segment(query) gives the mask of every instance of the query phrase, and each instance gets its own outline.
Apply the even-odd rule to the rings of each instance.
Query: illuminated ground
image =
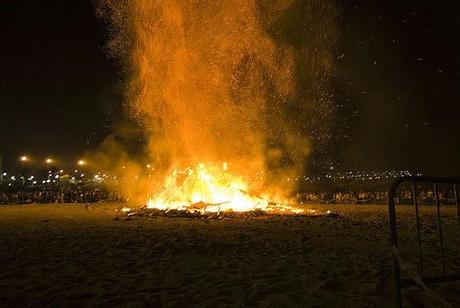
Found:
[[[0,255],[0,305],[18,306],[31,305],[124,305],[128,304],[175,306],[191,305],[212,306],[219,304],[234,306],[263,305],[280,307],[285,306],[335,306],[347,304],[351,307],[367,307],[390,305],[391,270],[386,227],[386,208],[382,206],[337,206],[321,207],[344,214],[337,218],[281,218],[238,220],[210,220],[179,218],[146,218],[130,220],[114,220],[116,205],[101,204],[85,209],[84,205],[16,206],[0,207],[0,241],[2,249]],[[446,240],[458,245],[460,234],[452,209],[447,209],[445,219],[450,235]],[[409,208],[401,210],[402,238],[413,239]],[[458,285],[450,285],[438,290],[446,298],[460,302]],[[427,303],[416,289],[410,289],[404,294],[408,304]],[[448,253],[453,269],[460,269],[460,256],[458,248]],[[434,234],[430,221],[433,216],[428,216],[424,230],[428,237]]]

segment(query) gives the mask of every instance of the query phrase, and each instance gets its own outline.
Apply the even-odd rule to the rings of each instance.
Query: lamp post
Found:
[[[84,169],[84,165],[85,166],[87,165],[87,161],[86,161],[82,159],[81,159],[77,161],[77,164],[80,168],[82,172],[80,176],[80,180],[78,181],[83,182],[83,178],[85,174],[83,173]]]
[[[49,157],[45,159],[44,162],[46,164],[47,168],[46,167],[47,175],[47,180],[51,180],[50,179],[52,175],[52,167],[53,169],[52,164],[54,163],[54,159],[53,159]],[[46,183],[45,186],[47,186]]]
[[[24,155],[23,155],[21,156],[20,156],[19,160],[21,164],[21,170],[20,170],[23,186],[25,186],[26,169],[26,165],[30,160],[28,156]]]

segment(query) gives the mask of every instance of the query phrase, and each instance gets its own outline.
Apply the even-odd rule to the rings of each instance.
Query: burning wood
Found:
[[[244,212],[234,212],[230,211],[222,212],[207,212],[183,210],[171,209],[173,210],[168,210],[150,209],[145,206],[137,210],[132,209],[128,212],[123,212],[128,220],[135,218],[163,217],[176,218],[189,218],[212,219],[255,219],[259,218],[264,219],[274,217],[290,216],[291,217],[308,217],[312,218],[321,217],[337,218],[339,215],[330,211],[321,212],[313,209],[306,209],[301,213],[292,213],[287,215],[283,213],[266,212],[261,210],[248,211]],[[116,216],[116,220],[121,219]]]
[[[287,215],[291,216],[314,217],[322,216],[337,217],[336,213],[326,212],[320,212],[289,203],[285,201],[276,202],[266,197],[251,195],[248,191],[248,185],[240,178],[228,173],[228,165],[224,164],[223,169],[215,166],[208,167],[200,163],[196,168],[175,169],[170,176],[166,178],[163,188],[149,199],[146,205],[136,210],[124,206],[121,210],[128,218],[135,217],[153,217],[157,216],[176,217],[221,219],[226,218],[246,218],[263,217]]]
[[[305,212],[305,209],[293,205],[289,205],[287,201],[280,201],[274,202],[268,193],[266,196],[257,196],[249,194],[248,184],[241,178],[233,175],[228,172],[228,166],[225,162],[222,169],[216,166],[207,166],[203,164],[184,169],[176,169],[166,179],[162,190],[153,195],[148,201],[146,207],[149,209],[154,209],[168,212],[172,210],[203,214],[231,212],[253,212],[260,211],[275,214],[301,214]]]

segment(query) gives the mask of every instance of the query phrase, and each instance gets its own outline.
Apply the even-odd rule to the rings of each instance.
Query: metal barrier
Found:
[[[446,268],[444,250],[444,241],[438,192],[438,184],[447,184],[452,185],[458,221],[460,228],[460,211],[458,190],[457,187],[460,183],[460,179],[452,178],[431,177],[421,176],[411,176],[397,179],[391,186],[388,193],[389,233],[389,239],[392,250],[395,306],[400,308],[402,303],[401,294],[401,288],[410,285],[418,285],[427,292],[427,294],[443,306],[451,307],[452,306],[429,289],[426,284],[431,283],[436,283],[460,280],[460,273],[456,274],[446,274]],[[421,238],[419,211],[419,204],[417,198],[417,184],[428,183],[433,185],[434,206],[436,206],[437,222],[437,231],[439,239],[441,260],[441,267],[442,275],[429,277],[425,276]],[[407,182],[412,184],[412,196],[415,213],[419,263],[419,271],[420,275],[418,275],[417,270],[413,269],[411,265],[402,260],[398,247],[398,239],[396,219],[395,201],[396,191],[401,184]],[[410,279],[401,279],[401,269],[410,276]]]

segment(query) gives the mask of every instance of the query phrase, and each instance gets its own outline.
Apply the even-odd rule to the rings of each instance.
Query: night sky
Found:
[[[405,169],[438,175],[460,175],[460,120],[460,60],[456,56],[460,50],[460,6],[457,1],[343,1],[339,24],[339,39],[337,43],[337,62],[343,95],[337,98],[337,104],[350,106],[354,109],[343,119],[351,128],[346,143],[336,146],[340,149],[338,170],[364,170]],[[49,154],[63,161],[75,161],[87,150],[95,149],[110,132],[116,118],[121,99],[119,65],[107,59],[104,49],[107,27],[95,17],[93,1],[3,1],[0,16],[0,35],[1,39],[0,78],[0,151],[7,169],[13,169],[19,155],[26,153],[41,159]]]
[[[105,35],[105,27],[94,15],[94,8],[91,1],[14,1],[2,2],[0,25],[2,44],[0,94],[1,109],[0,140],[0,152],[3,156],[7,167],[16,162],[18,155],[26,152],[38,159],[47,155],[51,155],[62,161],[75,161],[88,149],[95,148],[108,133],[111,125],[111,102],[118,75],[116,66],[108,61],[104,53]]]

